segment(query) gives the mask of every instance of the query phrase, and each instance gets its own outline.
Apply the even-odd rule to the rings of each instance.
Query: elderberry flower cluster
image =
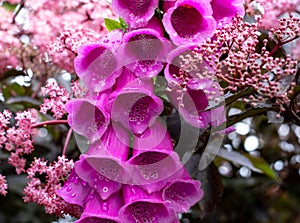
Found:
[[[46,213],[60,215],[64,212],[68,212],[74,216],[80,216],[82,211],[81,207],[75,205],[71,205],[63,200],[61,197],[57,196],[56,191],[61,188],[61,183],[70,173],[74,165],[73,161],[68,159],[63,156],[59,156],[56,161],[50,164],[46,161],[40,158],[34,160],[30,166],[27,171],[28,176],[27,177],[29,181],[26,186],[24,190],[24,202],[34,202],[45,207]]]
[[[211,102],[223,95],[213,77],[202,77],[200,73],[209,71],[209,64],[202,59],[189,68],[182,68],[183,58],[207,38],[213,37],[215,29],[229,23],[236,14],[244,15],[243,2],[238,0],[229,0],[225,3],[219,0],[207,1],[182,0],[174,1],[165,1],[162,11],[162,24],[154,14],[158,6],[158,0],[132,1],[112,0],[112,7],[128,24],[127,30],[119,29],[113,30],[96,43],[90,44],[80,47],[74,62],[75,71],[88,90],[85,96],[67,102],[68,122],[72,130],[88,139],[88,148],[86,153],[81,155],[79,160],[75,162],[72,172],[62,188],[56,192],[68,203],[82,207],[83,213],[75,223],[100,222],[128,223],[133,222],[165,222],[172,223],[179,222],[178,214],[186,212],[203,197],[203,192],[200,188],[200,182],[191,178],[174,150],[171,138],[164,123],[160,117],[164,109],[163,100],[155,94],[154,82],[160,76],[164,76],[168,86],[167,91],[168,99],[188,123],[197,128],[206,128],[224,121],[221,117],[224,111],[223,107],[212,110],[206,110]],[[168,33],[169,39],[164,36],[164,32]]]
[[[244,22],[242,17],[233,18],[233,22],[217,29],[214,35],[214,37],[198,45],[193,52],[181,58],[181,65],[183,69],[198,70],[195,66],[200,61],[205,61],[208,65],[209,69],[197,75],[202,78],[206,78],[212,75],[229,84],[223,89],[230,94],[244,90],[248,91],[243,100],[255,107],[261,104],[267,103],[272,100],[274,105],[279,106],[281,111],[285,110],[284,106],[290,102],[289,94],[292,94],[295,84],[293,78],[296,72],[298,62],[291,57],[288,53],[285,57],[275,57],[274,54],[286,43],[298,38],[300,25],[299,19],[291,15],[289,18],[280,19],[281,27],[270,29],[269,33],[270,39],[259,35],[260,20],[255,23]],[[275,40],[275,46],[270,49],[270,46]]]
[[[11,123],[10,120],[12,117],[12,113],[6,110],[2,113],[0,113],[0,149],[4,149],[10,153],[10,157],[8,159],[9,164],[16,168],[17,175],[25,171],[26,159],[22,156],[32,153],[34,149],[33,142],[31,136],[32,133],[31,130],[32,125],[36,123],[37,119],[35,110],[30,110],[22,112],[18,112],[14,118],[15,122],[15,126],[10,126]]]

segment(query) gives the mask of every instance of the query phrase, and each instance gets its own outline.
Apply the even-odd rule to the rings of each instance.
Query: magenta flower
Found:
[[[116,98],[112,106],[111,118],[115,121],[120,123],[124,126],[130,130],[135,134],[141,134],[149,127],[149,123],[161,113],[163,109],[163,104],[160,98],[154,95],[153,89],[153,85],[152,80],[144,80],[146,81],[138,80],[133,80],[124,87],[118,91]]]
[[[75,221],[75,223],[121,223],[121,222],[118,216],[118,212],[121,207],[122,207],[123,203],[122,195],[119,193],[114,194],[111,196],[106,200],[105,201],[101,199],[95,191],[91,191],[91,192],[87,198],[83,213],[80,218],[79,220]]]
[[[91,156],[105,155],[114,157],[121,161],[126,161],[128,157],[130,141],[129,131],[122,126],[121,127],[118,123],[114,123],[109,125],[106,131],[103,135],[100,140],[97,141],[90,145],[87,152],[86,151],[86,155]]]
[[[203,196],[203,190],[199,189],[201,185],[199,181],[191,179],[192,178],[188,177],[185,179],[176,179],[168,183],[166,187],[164,188],[162,192],[162,196],[163,200],[167,203],[170,208],[174,209],[177,213],[187,212],[191,206],[195,204],[200,201]]]
[[[133,141],[133,155],[137,155],[141,152],[150,151],[162,151],[168,152],[173,150],[173,146],[172,141],[165,125],[161,120],[157,119],[143,134],[136,136],[134,136]]]
[[[106,130],[108,125],[110,121],[109,112],[108,114],[103,106],[103,100],[76,99],[69,101],[66,105],[66,109],[68,113],[68,122],[72,129],[79,134],[84,136],[92,142],[100,138]]]
[[[74,169],[73,169],[70,174],[70,175],[64,185],[61,189],[57,191],[57,194],[70,204],[76,204],[82,207],[84,207],[86,198],[90,192],[90,190],[91,190],[86,181],[83,181],[76,173]]]
[[[222,93],[218,83],[212,80],[209,73],[209,66],[206,62],[199,59],[192,61],[192,58],[194,46],[192,45],[186,45],[173,50],[168,56],[167,61],[168,63],[164,72],[170,87],[170,91],[168,93],[169,98],[176,107],[185,120],[191,125],[198,128],[204,128],[211,124],[215,126],[225,121],[224,111],[223,107],[218,108],[211,111],[206,111],[210,102],[219,99]],[[187,65],[184,61],[188,61]]]
[[[111,88],[114,84],[117,77],[121,74],[122,70],[118,67],[118,63],[112,49],[111,44],[89,44],[91,45],[86,45],[80,48],[77,56],[74,61],[74,65],[76,73],[85,84],[90,91],[101,92]]]
[[[160,191],[164,186],[167,181],[166,180],[175,175],[174,174],[182,169],[182,165],[177,154],[172,151],[158,151],[152,150],[154,151],[137,151],[137,154],[133,156],[129,161],[128,159],[128,164],[131,164],[131,169],[132,181],[134,185],[138,185],[149,193]]]
[[[163,64],[162,62],[165,58],[171,47],[169,41],[163,37],[163,33],[160,33],[155,30],[151,28],[144,28],[142,29],[134,30],[129,32],[124,35],[124,48],[122,53],[125,55],[128,61],[125,65],[128,68],[133,72],[139,77],[153,77],[157,75],[163,68]]]
[[[208,1],[188,0],[178,0],[173,7],[169,8],[167,12],[164,14],[163,21],[164,26],[172,41],[177,45],[187,44],[192,43],[201,43],[206,39],[211,37],[216,29],[216,23],[212,15],[212,10],[211,6]]]
[[[182,115],[186,122],[195,127],[200,128],[204,128],[208,126],[210,122],[211,117],[210,112],[205,110],[208,106],[208,98],[204,91],[205,89],[200,81],[190,85],[189,84],[185,87],[186,91],[179,87],[174,87],[168,94],[171,101],[176,107],[181,115]],[[203,82],[205,83],[205,79]]]
[[[158,6],[158,0],[112,0],[112,6],[114,11],[128,23],[131,28],[137,28],[145,26],[152,17],[154,14],[155,10]]]
[[[103,155],[93,156],[81,155],[80,160],[76,162],[74,167],[76,172],[80,178],[87,182],[90,187],[94,189],[101,198],[101,199],[106,200],[113,194],[120,190],[123,184],[119,182],[123,182],[130,181],[126,178],[129,176],[125,168],[120,161],[116,158],[111,156]]]
[[[168,208],[165,202],[161,201],[161,193],[155,193],[149,194],[141,189],[137,186],[124,185],[123,190],[124,201],[125,205],[120,209],[119,213],[119,217],[122,222],[130,223],[143,222],[158,222],[175,223],[179,222],[175,213],[173,210]]]
[[[215,20],[220,24],[217,25],[221,25],[225,23],[231,22],[231,19],[238,14],[238,15],[243,16],[244,16],[245,11],[244,6],[244,1],[242,0],[212,0],[211,3],[212,8],[213,12],[213,16]]]

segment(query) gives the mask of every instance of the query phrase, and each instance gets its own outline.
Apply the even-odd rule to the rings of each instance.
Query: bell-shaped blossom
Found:
[[[211,3],[212,8],[213,12],[213,16],[214,18],[217,22],[218,26],[231,22],[231,19],[235,16],[237,15],[244,16],[245,13],[244,0],[212,0]]]
[[[201,43],[206,39],[212,37],[213,34],[216,28],[216,22],[212,15],[212,10],[211,6],[208,1],[188,0],[178,0],[174,6],[168,9],[165,13],[162,21],[163,21],[164,26],[172,41],[177,45],[187,44],[194,43]]]
[[[182,165],[177,154],[172,151],[165,151],[158,149],[159,150],[145,151],[138,151],[129,161],[128,159],[128,164],[131,164],[130,169],[132,177],[132,182],[134,185],[138,185],[149,193],[159,191],[163,188],[165,184],[167,179],[174,176],[174,174],[182,169]]]
[[[122,196],[120,192],[112,195],[106,200],[102,200],[95,191],[91,191],[89,195],[86,200],[86,204],[85,205],[84,210],[79,220],[75,221],[75,223],[102,223],[106,222],[113,223],[121,223],[121,222],[118,216],[118,212],[120,208],[121,208],[123,204],[123,200]]]
[[[123,39],[124,45],[122,48],[122,53],[126,59],[124,65],[133,72],[134,72],[136,76],[143,78],[144,77],[148,77],[148,78],[156,76],[163,68],[163,62],[171,48],[170,42],[165,38],[163,37],[163,33],[160,33],[156,30],[152,28],[143,28],[141,29],[133,30],[125,34]]]
[[[119,16],[123,18],[128,25],[132,28],[137,28],[145,26],[152,17],[154,14],[155,10],[158,6],[158,0],[112,0],[112,5],[113,9]]]
[[[81,155],[79,161],[75,162],[74,168],[79,177],[87,182],[90,187],[94,189],[101,198],[101,199],[106,200],[113,194],[120,190],[122,186],[122,182],[126,182],[128,176],[127,170],[123,167],[121,162],[117,158],[107,155],[95,155],[93,156]]]
[[[191,206],[192,206],[201,200],[203,196],[203,190],[200,189],[201,184],[200,181],[191,179],[191,178],[185,169],[179,173],[183,175],[181,176],[176,179],[174,178],[169,181],[164,188],[162,192],[162,196],[163,200],[167,203],[170,208],[174,209],[177,213],[187,212]]]
[[[74,61],[74,65],[76,73],[85,84],[87,88],[91,91],[96,92],[101,92],[111,88],[115,83],[116,78],[121,74],[122,70],[118,65],[118,61],[113,51],[111,44],[96,43],[83,46],[79,49],[78,55]]]
[[[65,108],[68,113],[68,122],[69,124],[75,132],[85,137],[92,142],[100,138],[106,130],[108,125],[110,121],[110,117],[109,113],[105,110],[105,95],[103,95],[104,100],[100,99],[96,100],[84,98],[80,99],[76,99],[72,100],[67,103]]]
[[[162,201],[161,197],[161,193],[155,193],[149,194],[137,186],[124,185],[123,190],[124,203],[125,205],[120,209],[119,213],[119,217],[122,222],[130,223],[143,222],[156,222],[175,223],[179,222],[175,213],[172,209],[168,208],[165,202]]]
[[[92,156],[105,155],[114,157],[120,161],[126,161],[128,157],[129,151],[130,140],[129,131],[119,124],[117,123],[111,123],[108,127],[106,131],[101,138],[101,139],[91,144],[88,149],[85,155]]]
[[[186,84],[195,79],[199,79],[199,78],[203,79],[203,73],[209,69],[209,64],[205,61],[200,58],[193,58],[194,53],[193,50],[197,47],[193,44],[188,44],[186,45],[180,46],[170,52],[167,57],[167,63],[166,67],[164,71],[165,77],[169,84],[184,87]]]
[[[112,120],[120,123],[134,134],[141,134],[149,127],[149,123],[155,119],[163,110],[163,104],[160,98],[155,95],[153,91],[153,85],[152,80],[142,80],[136,79],[126,84],[121,90],[116,90],[117,94],[112,106],[111,116]]]
[[[76,204],[82,207],[84,207],[86,198],[90,192],[91,190],[86,181],[82,180],[76,173],[74,169],[73,169],[70,174],[67,180],[64,184],[64,185],[61,189],[57,191],[57,194],[70,204]]]
[[[165,124],[162,120],[158,119],[156,119],[154,123],[151,125],[149,127],[144,133],[140,135],[134,136],[133,141],[133,155],[136,155],[141,152],[150,151],[163,151],[168,152],[173,150],[173,146],[172,141],[168,132]]]
[[[215,126],[225,121],[224,107],[221,107],[208,111],[207,110],[210,104],[215,101],[220,101],[222,94],[220,87],[216,81],[214,81],[209,72],[209,66],[205,61],[200,58],[192,59],[194,45],[186,45],[173,50],[168,56],[167,61],[168,63],[165,70],[165,76],[170,88],[168,92],[169,98],[186,121],[191,125],[198,128],[204,128],[211,124]]]

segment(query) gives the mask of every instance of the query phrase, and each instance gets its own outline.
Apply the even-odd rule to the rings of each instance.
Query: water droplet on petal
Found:
[[[74,182],[76,185],[79,183],[79,177],[75,177]]]
[[[103,189],[102,189],[104,193],[108,192],[108,187],[103,187]]]
[[[104,202],[101,206],[102,211],[107,212],[108,212],[109,208],[109,206],[107,202]]]
[[[72,187],[70,186],[67,187],[67,192],[70,192],[72,189]]]
[[[82,186],[86,187],[87,186],[87,182],[85,181],[83,181],[81,182]]]
[[[74,193],[70,196],[73,198],[76,197],[76,193]]]

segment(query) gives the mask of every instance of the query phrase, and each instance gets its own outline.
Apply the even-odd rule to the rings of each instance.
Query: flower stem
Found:
[[[62,155],[66,155],[66,153],[69,143],[70,140],[73,132],[72,128],[70,128],[67,134],[66,139],[64,145],[63,152],[62,150]]]
[[[48,120],[50,121],[46,121],[42,122],[32,125],[32,128],[37,128],[42,127],[48,125],[53,125],[64,124],[68,124],[68,121],[66,120]]]

